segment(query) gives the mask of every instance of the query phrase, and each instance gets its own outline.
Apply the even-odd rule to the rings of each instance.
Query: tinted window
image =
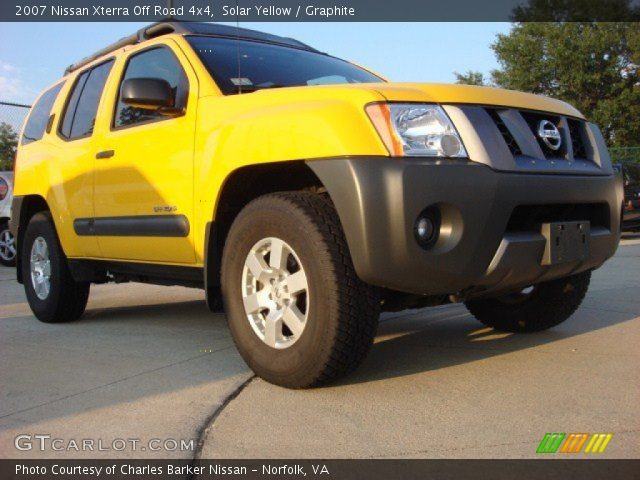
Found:
[[[31,113],[25,127],[22,140],[22,145],[41,139],[45,131],[53,104],[62,86],[62,82],[44,93],[32,108]]]
[[[70,96],[62,119],[62,123],[60,128],[60,132],[64,137],[69,138],[71,137],[71,132],[74,115],[77,109],[78,102],[87,80],[89,76],[90,70],[88,70],[80,74]]]
[[[223,92],[229,94],[254,91],[258,89],[309,85],[382,82],[382,79],[362,69],[342,60],[323,54],[297,49],[262,43],[223,38],[196,36],[189,36],[187,39]]]
[[[60,132],[66,138],[73,139],[88,136],[92,134],[95,123],[97,111],[102,92],[110,71],[113,65],[113,59],[81,74],[77,80],[65,111]]]
[[[173,89],[173,95],[176,100],[175,104],[178,108],[186,106],[186,100],[188,93],[188,81],[180,63],[173,53],[166,46],[145,51],[131,57],[127,65],[120,87],[125,80],[136,78],[154,78],[166,80]],[[150,121],[160,118],[168,118],[158,111],[136,108],[122,103],[120,92],[113,125],[117,127],[127,126]]]

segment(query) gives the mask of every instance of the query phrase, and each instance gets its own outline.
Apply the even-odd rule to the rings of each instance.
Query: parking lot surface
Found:
[[[232,344],[223,315],[213,315],[206,309],[203,292],[195,289],[161,287],[139,284],[101,285],[93,287],[87,312],[79,321],[68,324],[49,325],[38,322],[31,314],[20,285],[13,280],[14,272],[3,268],[0,280],[0,456],[6,458],[145,458],[150,457],[189,458],[193,456],[200,430],[212,413],[251,375]],[[63,451],[39,450],[39,441],[31,437],[32,450],[19,451],[14,448],[15,436],[22,435],[49,435],[65,442],[56,444]],[[79,451],[73,448],[72,440],[78,442],[95,439],[94,450]],[[97,439],[102,439],[102,451],[98,451]],[[194,449],[188,449],[190,440],[194,440]],[[125,440],[125,449],[121,450],[120,440]]]
[[[593,275],[592,286],[583,306],[566,323],[546,332],[527,335],[500,334],[482,326],[460,304],[383,316],[373,351],[359,370],[338,384],[316,390],[292,391],[273,386],[253,377],[235,351],[222,316],[207,312],[202,291],[135,284],[95,286],[84,318],[72,324],[46,325],[33,318],[12,270],[0,269],[0,456],[14,458],[72,457],[76,458],[155,457],[191,458],[194,450],[149,450],[150,439],[202,441],[199,456],[229,458],[410,458],[511,458],[532,457],[545,432],[613,433],[613,438],[601,458],[638,458],[640,454],[640,322],[640,238],[626,239],[615,257]],[[102,440],[102,446],[112,447],[114,439],[138,439],[137,449],[93,451],[40,451],[34,441],[32,450],[18,451],[14,446],[15,436],[40,434],[62,439],[59,445],[68,446],[70,440]],[[173,442],[152,444],[173,448]]]

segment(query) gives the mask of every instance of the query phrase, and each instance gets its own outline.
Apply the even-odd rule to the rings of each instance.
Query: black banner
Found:
[[[163,479],[198,479],[239,478],[251,480],[261,480],[269,478],[286,479],[386,480],[393,479],[414,480],[441,479],[462,480],[466,479],[483,480],[543,479],[620,480],[640,479],[640,460],[562,460],[558,458],[534,460],[296,460],[202,460],[194,462],[181,460],[0,460],[0,477],[4,480],[14,479],[29,480],[74,479],[115,479],[140,480]]]
[[[639,0],[403,0],[162,0],[8,0],[1,0],[0,5],[0,22],[59,22],[160,21],[170,17],[176,20],[230,22],[240,21],[247,22],[277,21],[282,22],[406,22],[467,21],[471,22],[506,21],[526,19],[536,21],[638,21],[640,17]]]

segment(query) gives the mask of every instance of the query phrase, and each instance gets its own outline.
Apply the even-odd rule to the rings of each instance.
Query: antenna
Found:
[[[169,12],[169,14],[167,17],[167,19],[172,19],[173,17],[171,14],[173,7],[173,0],[166,0],[167,7]]]

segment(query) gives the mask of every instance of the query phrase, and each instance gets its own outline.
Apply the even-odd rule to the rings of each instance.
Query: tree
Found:
[[[13,164],[15,157],[17,146],[17,135],[12,126],[4,122],[0,122],[0,171],[11,170],[13,169]]]
[[[484,73],[480,72],[468,70],[467,72],[462,74],[457,72],[453,72],[456,77],[456,83],[459,84],[483,86],[487,84],[484,77]]]
[[[492,79],[497,85],[507,88],[541,94],[565,100],[578,108],[587,118],[600,126],[609,146],[628,146],[640,144],[640,30],[637,23],[573,22],[557,22],[553,23],[515,23],[509,34],[500,34],[492,47],[502,68],[492,72]]]

